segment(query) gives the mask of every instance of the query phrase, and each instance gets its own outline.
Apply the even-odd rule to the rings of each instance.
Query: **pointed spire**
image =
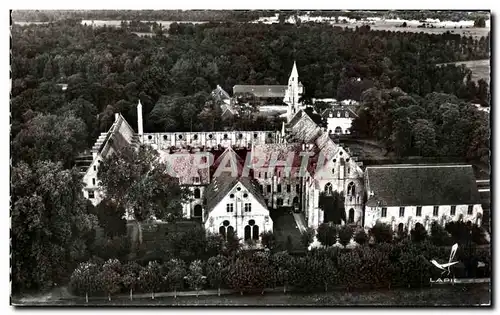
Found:
[[[296,61],[294,61],[293,68],[292,67],[291,77],[297,77],[298,79],[298,73],[296,65]]]
[[[137,111],[138,127],[138,133],[140,137],[141,142],[142,142],[143,130],[143,116],[142,105],[139,98],[137,107]]]

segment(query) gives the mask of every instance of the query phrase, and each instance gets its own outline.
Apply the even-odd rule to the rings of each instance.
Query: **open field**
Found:
[[[35,303],[35,305],[46,306],[87,305],[109,305],[144,306],[148,305],[155,306],[273,306],[349,306],[367,305],[396,306],[467,306],[488,306],[491,302],[490,284],[474,284],[458,285],[441,285],[430,288],[420,289],[402,289],[347,292],[343,290],[323,293],[309,294],[292,293],[288,294],[276,293],[267,293],[263,295],[237,295],[239,294],[221,296],[179,297],[175,300],[172,296],[152,299],[143,299],[131,301],[126,299],[116,299],[111,301],[103,300],[91,300],[86,304],[84,298],[80,300],[64,300],[42,303]]]
[[[488,59],[484,59],[482,60],[464,61],[460,62],[450,63],[451,64],[460,65],[464,65],[468,68],[472,70],[472,80],[476,81],[480,79],[484,79],[485,80],[489,83],[490,79],[490,71],[491,73],[490,64],[490,60]],[[445,65],[443,64],[438,64],[438,66],[441,65]]]

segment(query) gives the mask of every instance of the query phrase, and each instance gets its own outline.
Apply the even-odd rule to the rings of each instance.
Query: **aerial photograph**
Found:
[[[491,10],[262,10],[145,10],[10,10],[10,206],[10,308],[41,306],[159,306],[170,307],[217,306],[344,307],[349,306],[396,307],[492,307],[491,166]]]

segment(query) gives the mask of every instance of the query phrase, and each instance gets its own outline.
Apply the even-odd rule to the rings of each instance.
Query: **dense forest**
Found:
[[[140,99],[144,107],[145,131],[190,131],[225,128],[240,129],[274,129],[279,123],[249,114],[231,122],[223,122],[218,102],[209,95],[218,83],[231,94],[234,84],[282,84],[286,82],[295,59],[300,78],[306,90],[303,102],[322,97],[360,100],[362,104],[354,128],[359,135],[378,139],[400,155],[451,155],[489,163],[489,116],[473,107],[471,103],[489,104],[489,86],[484,80],[472,81],[470,70],[462,66],[435,66],[439,63],[490,58],[490,38],[461,37],[450,33],[436,34],[372,31],[367,27],[347,29],[314,23],[265,25],[239,23],[171,24],[167,36],[138,37],[125,28],[93,28],[74,21],[57,21],[47,25],[11,26],[11,79],[12,224],[15,228],[13,242],[16,258],[13,264],[13,274],[20,288],[38,288],[60,279],[67,269],[85,255],[88,245],[81,239],[98,224],[81,192],[79,173],[72,167],[75,156],[92,146],[99,134],[108,130],[117,111],[136,129],[136,103]],[[60,256],[67,257],[68,267],[50,263]],[[35,268],[37,260],[44,262],[45,269]]]

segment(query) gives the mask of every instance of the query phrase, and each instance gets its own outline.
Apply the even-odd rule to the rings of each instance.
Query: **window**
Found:
[[[226,209],[228,213],[232,213],[234,209],[234,205],[231,203],[226,205]]]
[[[422,214],[422,208],[421,206],[417,206],[416,211],[416,216],[421,216]]]
[[[94,191],[89,191],[88,194],[89,199],[94,199],[95,198]]]
[[[325,186],[325,193],[329,194],[330,196],[333,192],[332,184],[331,183],[327,183]]]
[[[348,185],[347,194],[352,196],[355,195],[355,186],[353,182],[350,182]]]
[[[469,205],[468,208],[467,214],[470,215],[474,214],[473,213],[473,205]]]
[[[354,210],[352,207],[349,211],[348,218],[348,223],[354,223]]]
[[[247,198],[248,196],[247,192],[246,194],[245,192],[243,195],[243,198]]]
[[[260,185],[260,192],[263,193],[264,193],[264,189],[263,185]]]
[[[270,193],[271,193],[271,185],[267,185],[267,192]]]
[[[384,207],[382,209],[381,217],[386,217],[387,215],[387,209],[388,208]]]
[[[456,206],[451,206],[450,215],[454,216],[456,213]]]
[[[94,171],[98,170],[97,169],[96,165],[94,165],[93,168]]]
[[[288,183],[286,189],[287,193],[290,193],[291,191],[291,185],[289,184]]]
[[[258,178],[261,178],[261,172],[258,172]]]
[[[299,193],[300,191],[300,185],[298,184],[296,184],[296,193]]]
[[[283,199],[282,198],[278,198],[277,200],[277,204],[278,206],[282,206],[283,204]]]
[[[434,206],[433,211],[433,216],[438,216],[439,214],[439,206]]]
[[[251,212],[251,203],[245,203],[244,206],[244,212]]]
[[[199,184],[200,182],[200,177],[198,176],[194,177],[192,177],[192,182],[195,184]]]
[[[267,172],[265,172],[264,175],[264,179],[267,179]]]
[[[200,198],[201,196],[200,189],[196,188],[194,191],[194,198]]]
[[[333,115],[330,111],[329,116],[331,118],[333,118]]]
[[[347,168],[347,173],[350,174],[350,167]]]
[[[278,170],[277,173],[277,177],[280,178],[281,176],[281,171]]]
[[[96,185],[96,181],[94,177],[92,180],[92,185],[96,186],[94,185]]]
[[[404,217],[405,207],[400,207],[399,212],[399,217]]]
[[[281,184],[278,184],[277,187],[277,192],[280,193],[281,193],[282,189]]]

